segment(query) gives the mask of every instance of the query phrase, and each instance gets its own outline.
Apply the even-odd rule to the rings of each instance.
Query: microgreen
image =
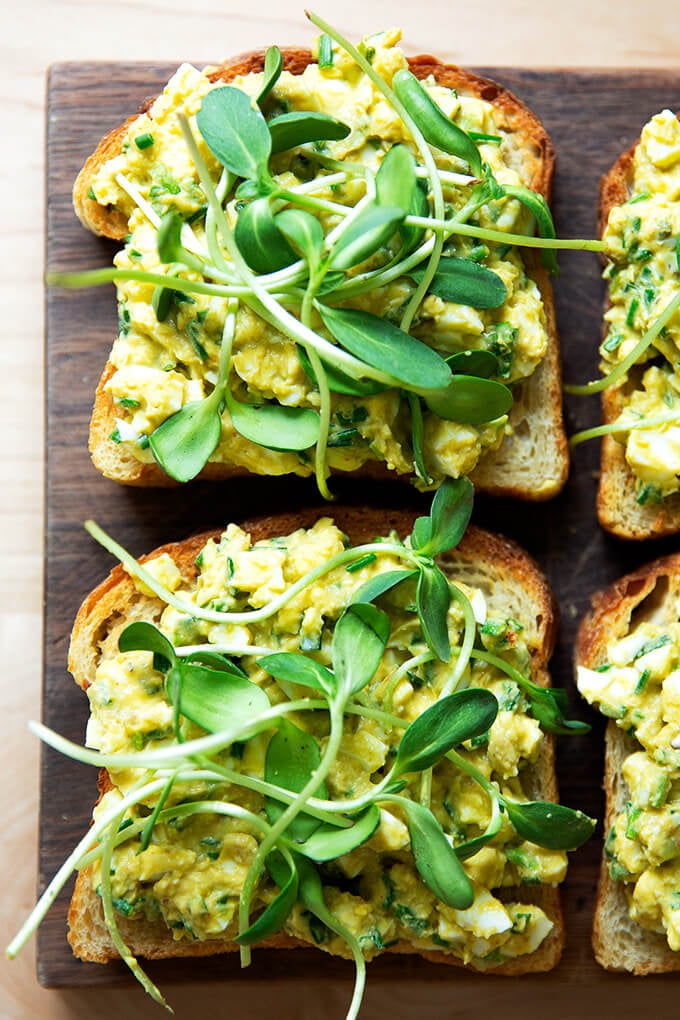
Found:
[[[512,392],[507,386],[495,380],[472,375],[454,374],[446,388],[424,395],[425,404],[440,418],[470,424],[480,424],[497,419],[509,413],[513,402]]]
[[[291,651],[256,654],[257,674],[267,673],[289,700],[296,684],[316,696],[271,704],[263,686],[253,682],[223,646],[176,647],[161,630],[147,621],[132,622],[119,635],[119,650],[124,653],[146,651],[154,669],[166,674],[166,697],[175,710],[175,732],[159,748],[105,754],[76,746],[41,727],[34,728],[50,745],[80,760],[116,771],[129,767],[140,771],[138,790],[116,802],[115,814],[104,814],[48,891],[52,898],[71,870],[101,860],[108,876],[117,847],[127,843],[143,852],[157,829],[171,820],[207,813],[239,819],[260,838],[240,895],[238,940],[245,963],[252,945],[278,932],[298,903],[349,945],[357,967],[357,988],[362,988],[364,967],[360,941],[327,909],[318,863],[321,867],[368,845],[378,831],[384,805],[406,821],[413,864],[425,886],[442,902],[463,911],[474,903],[474,888],[462,864],[499,834],[504,817],[521,838],[552,849],[574,849],[590,835],[594,823],[579,812],[539,801],[524,801],[514,785],[512,796],[477,768],[465,746],[492,728],[500,706],[490,690],[467,685],[450,693],[472,657],[483,659],[515,679],[530,702],[546,693],[499,656],[474,648],[467,631],[477,627],[466,596],[447,580],[433,559],[459,542],[470,514],[472,493],[468,480],[447,481],[436,493],[429,516],[418,517],[409,543],[391,539],[345,550],[311,572],[267,606],[247,612],[219,614],[222,620],[266,619],[307,586],[316,582],[330,566],[379,565],[380,552],[400,558],[406,569],[388,569],[360,586],[332,628],[332,638],[311,655]],[[416,601],[424,633],[429,625],[432,649],[400,664],[401,673],[431,660],[439,646],[451,644],[446,617],[452,593],[464,609],[464,634],[455,647],[456,663],[447,682],[432,690],[433,702],[409,724],[387,706],[392,681],[385,674],[387,647],[394,648],[388,615],[369,602],[413,582],[426,594]],[[388,732],[404,732],[360,797],[329,795],[331,770],[342,751],[346,717],[376,721]],[[485,829],[469,837],[456,826],[450,833],[428,806],[433,773],[446,760],[446,768],[459,768],[484,790],[491,807]],[[258,815],[225,800],[203,800],[200,793],[167,808],[170,792],[179,800],[184,782],[192,789],[241,787],[261,797],[264,810]],[[267,742],[263,770],[234,771],[230,750],[256,737]],[[117,925],[112,874],[102,886],[107,922]],[[199,618],[213,612],[168,593],[177,608]],[[123,560],[131,573],[165,591],[158,582],[125,554]],[[268,881],[273,882],[260,901],[261,912],[251,923],[250,912],[258,887]],[[188,739],[181,719],[188,718],[208,734]],[[146,818],[127,813],[139,801],[152,807]],[[131,959],[133,971],[145,987],[152,988],[140,967]],[[231,654],[238,659],[253,654],[253,649]],[[562,705],[562,696],[554,691],[554,703]],[[35,923],[31,921],[21,936],[22,941]],[[321,660],[330,652],[330,666]]]
[[[323,113],[312,111],[302,111],[282,114],[270,120],[267,124],[271,137],[271,153],[275,154],[313,141],[340,140],[349,135],[350,129],[347,125]]]
[[[115,179],[158,232],[157,247],[165,273],[123,268],[49,277],[68,286],[131,280],[153,284],[153,307],[159,322],[168,321],[176,294],[203,294],[229,301],[237,298],[265,323],[298,345],[307,375],[319,390],[320,412],[259,402],[257,392],[238,402],[228,388],[228,362],[215,387],[202,401],[192,401],[156,429],[149,443],[159,465],[178,482],[194,478],[213,455],[222,437],[221,418],[226,404],[234,429],[252,442],[272,450],[314,451],[314,468],[320,493],[329,499],[327,449],[334,394],[370,395],[392,386],[406,391],[400,414],[411,417],[413,473],[428,486],[439,480],[430,477],[422,406],[413,395],[425,396],[431,413],[476,426],[500,418],[511,404],[511,391],[498,388],[488,367],[455,373],[489,379],[487,387],[461,380],[454,383],[440,354],[410,332],[426,294],[484,310],[501,307],[508,295],[500,274],[480,263],[479,246],[467,256],[442,256],[445,239],[458,233],[501,244],[541,247],[553,258],[557,247],[601,248],[600,242],[557,241],[544,199],[523,187],[498,184],[475,143],[498,138],[464,131],[442,113],[425,88],[409,71],[399,70],[390,86],[375,69],[366,46],[355,47],[318,16],[309,16],[323,31],[319,54],[325,68],[332,65],[334,44],[351,57],[403,123],[414,144],[414,151],[401,142],[388,148],[376,167],[333,159],[331,146],[349,135],[350,126],[322,112],[294,110],[277,114],[272,98],[284,65],[277,47],[267,49],[259,93],[255,100],[234,85],[214,87],[204,96],[195,121],[203,141],[218,164],[218,185],[186,117],[179,115],[182,132],[205,198],[205,243],[193,231],[194,216],[184,223],[178,205],[156,212],[136,183],[121,173]],[[534,238],[488,229],[467,222],[482,206],[514,199],[530,209],[541,237]],[[399,279],[415,281],[398,323],[345,303]],[[277,173],[273,155],[297,147],[302,161],[321,172],[290,186]],[[339,188],[352,179],[364,181],[365,193],[354,205],[321,197],[327,185]],[[434,157],[437,151],[457,157],[469,166],[469,174],[439,168]],[[470,188],[459,207],[445,205],[443,187]],[[189,337],[210,378],[211,354],[199,335]],[[326,340],[314,314],[316,310],[334,342]],[[227,202],[237,215],[235,224],[224,213]],[[174,180],[168,194],[177,195],[184,185]]]
[[[256,179],[259,183],[268,178],[268,163],[272,146],[271,136],[265,120],[261,113],[254,108],[249,97],[240,89],[229,86],[212,89],[204,98],[197,115],[197,125],[210,151],[220,163],[238,177],[248,179]]]
[[[262,85],[257,99],[258,105],[262,105],[276,84],[283,70],[283,57],[281,51],[276,45],[268,48],[265,53]]]
[[[468,134],[446,117],[415,76],[409,71],[402,69],[394,75],[393,84],[394,92],[418,124],[427,142],[440,150],[456,156],[468,163],[472,172],[479,177],[483,173],[481,156],[477,147]]]
[[[244,206],[239,213],[235,230],[235,240],[248,266],[258,273],[271,273],[290,265],[297,260],[297,256],[281,231],[273,215],[270,200],[264,196]]]
[[[334,308],[319,304],[318,309],[325,326],[338,342],[352,354],[388,375],[398,384],[415,389],[439,388],[447,385],[450,378],[450,370],[443,359],[435,352],[386,320],[360,309]]]
[[[501,278],[495,273],[476,262],[448,255],[440,260],[436,272],[429,285],[430,292],[446,301],[464,304],[481,309],[496,308],[503,304],[507,297],[507,289]],[[410,270],[410,275],[419,282],[425,273],[422,269]]]

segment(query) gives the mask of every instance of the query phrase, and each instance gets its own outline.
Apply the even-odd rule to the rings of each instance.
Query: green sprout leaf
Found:
[[[411,848],[417,869],[427,886],[440,901],[456,909],[468,909],[474,901],[474,893],[472,885],[459,859],[448,840],[442,828],[430,810],[422,805],[406,799],[394,797],[406,816],[411,842]]]
[[[157,233],[157,248],[160,261],[164,264],[184,261],[185,251],[181,242],[181,233],[183,225],[183,221],[180,215],[174,208],[170,208],[162,217]]]
[[[348,227],[336,241],[330,254],[329,265],[334,270],[346,270],[361,263],[381,249],[394,235],[406,215],[402,208],[369,205],[356,216]]]
[[[564,850],[575,850],[588,840],[594,830],[596,822],[580,811],[571,809],[559,804],[539,801],[523,803],[514,802],[504,798],[503,802],[509,818],[514,828],[522,838],[547,849]]]
[[[411,547],[421,555],[435,556],[456,547],[463,537],[472,513],[474,489],[470,480],[464,477],[457,479],[447,479],[437,491],[433,500],[430,516],[417,518],[411,538]]]
[[[401,209],[406,215],[412,212],[417,184],[417,179],[415,173],[415,160],[408,148],[402,144],[396,144],[391,147],[383,159],[376,175],[375,182],[377,203],[381,206]]]
[[[229,672],[193,664],[177,662],[168,675],[166,687],[171,703],[179,708],[180,713],[210,733],[215,733],[240,725],[244,727],[256,721],[259,715],[270,708],[270,702],[264,690],[242,676],[239,671]]]
[[[543,196],[525,187],[517,185],[502,185],[504,194],[517,200],[531,212],[535,220],[539,236],[543,238],[556,239],[556,233],[551,213],[547,203]],[[555,249],[543,249],[541,255],[542,262],[553,275],[559,275],[559,270]]]
[[[416,592],[416,602],[425,640],[432,651],[441,661],[448,661],[451,655],[447,618],[451,595],[447,579],[438,567],[424,564],[420,570]]]
[[[375,575],[356,590],[351,599],[352,603],[359,602],[370,603],[404,581],[414,578],[417,574],[417,570],[391,570]]]
[[[363,844],[373,836],[380,824],[381,815],[378,806],[373,803],[361,814],[350,828],[341,828],[324,823],[319,826],[304,842],[296,847],[297,851],[312,860],[320,862],[333,860],[352,851]]]
[[[239,935],[235,936],[234,941],[240,945],[252,945],[270,937],[280,930],[289,916],[297,901],[299,883],[297,870],[289,866],[281,854],[276,850],[264,861],[269,871],[275,870],[281,881],[280,891],[255,922]],[[270,866],[270,857],[276,854],[280,859],[280,867]],[[287,877],[283,878],[286,873],[283,869],[287,869]]]
[[[275,216],[274,223],[290,244],[304,257],[311,269],[315,268],[320,261],[324,240],[323,229],[318,219],[309,213],[299,209],[289,208],[282,211]]]
[[[388,374],[398,382],[410,389],[443,389],[451,379],[450,370],[443,359],[435,352],[386,320],[367,312],[356,309],[334,308],[319,304],[318,309],[325,326],[336,340],[348,351],[368,364]]]
[[[332,672],[309,656],[301,653],[291,652],[283,652],[264,656],[258,660],[258,665],[276,679],[291,684],[299,684],[322,692],[331,697],[335,696],[336,688],[335,678]]]
[[[462,742],[487,732],[495,720],[498,710],[498,702],[494,695],[485,689],[468,688],[440,699],[423,712],[406,730],[399,745],[392,774],[395,779],[409,772],[422,771],[435,765],[443,755]]]
[[[332,658],[338,693],[338,697],[341,702],[362,690],[374,675],[380,663],[389,636],[390,622],[386,614],[369,603],[353,603],[343,612],[334,629],[332,643]]]
[[[211,152],[220,163],[237,176],[248,179],[262,179],[268,175],[267,165],[271,151],[271,136],[266,122],[261,112],[253,107],[250,97],[239,89],[227,86],[211,90],[204,97],[196,119],[198,128]]]
[[[265,54],[263,72],[263,80],[260,92],[257,98],[257,102],[260,107],[277,82],[283,70],[283,58],[280,49],[276,46],[272,46],[267,49]]]
[[[279,115],[268,122],[268,127],[271,137],[271,152],[275,154],[310,142],[343,139],[350,133],[350,127],[330,116],[319,112],[309,111],[298,111]]]
[[[259,445],[274,450],[293,451],[310,449],[317,442],[319,434],[320,420],[317,412],[309,408],[290,407],[277,404],[248,404],[239,402],[227,391],[225,395],[233,426],[239,434]]]
[[[499,359],[492,351],[471,349],[458,352],[446,359],[449,366],[454,374],[459,374],[488,378],[498,374],[499,370]]]
[[[120,634],[118,645],[121,652],[126,652],[142,650],[151,652],[156,656],[160,656],[169,666],[176,662],[176,655],[173,645],[163,633],[151,623],[144,621],[137,621],[128,625]]]
[[[277,731],[270,740],[265,757],[265,781],[295,793],[301,792],[319,766],[321,759],[319,746],[315,738],[287,720],[283,718]],[[293,818],[286,831],[292,840],[302,843],[320,826],[319,820],[301,811]],[[276,823],[285,810],[285,806],[275,799],[267,797],[265,801],[265,810],[271,824]],[[322,798],[328,797],[326,785],[322,782],[317,791],[317,795]]]
[[[478,177],[483,177],[482,161],[478,148],[468,134],[447,118],[415,76],[409,70],[401,69],[394,75],[392,83],[396,96],[413,118],[428,143],[441,150],[457,157],[468,163],[473,174]]]
[[[205,465],[220,441],[222,426],[218,402],[209,398],[189,403],[167,419],[151,433],[149,445],[156,461],[169,476],[179,482],[186,482],[197,476]]]
[[[503,304],[507,298],[507,288],[500,276],[476,262],[451,256],[440,258],[436,272],[429,286],[428,291],[446,301],[465,305],[480,309],[496,308]],[[425,269],[409,270],[409,275],[420,283],[425,273]]]
[[[239,213],[234,233],[236,243],[248,266],[257,273],[275,272],[297,261],[298,257],[279,228],[272,212],[269,199],[264,196],[244,206]]]
[[[503,384],[495,380],[460,374],[454,374],[446,388],[422,395],[425,402],[431,411],[440,418],[466,424],[480,424],[498,419],[509,412],[513,403],[513,396],[511,390]]]

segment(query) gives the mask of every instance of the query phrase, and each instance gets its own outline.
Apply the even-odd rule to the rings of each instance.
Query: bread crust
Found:
[[[439,560],[446,572],[456,569],[484,586],[488,599],[499,601],[501,585],[511,593],[513,614],[521,613],[532,663],[532,677],[546,687],[550,683],[547,666],[555,641],[558,611],[551,591],[537,564],[512,541],[471,526],[458,547]],[[77,683],[85,690],[92,680],[102,648],[115,640],[123,626],[135,619],[158,620],[163,607],[160,600],[139,593],[123,568],[119,565],[84,601],[75,620],[69,653],[69,667]],[[105,962],[118,957],[105,925],[100,899],[93,890],[88,870],[79,873],[69,912],[69,939],[75,955],[84,960]],[[175,941],[163,922],[142,922],[117,917],[121,934],[134,953],[151,959],[176,956],[200,956],[235,951],[238,947],[228,940],[218,939],[201,942]],[[553,922],[553,929],[535,953],[510,960],[492,969],[493,974],[512,975],[550,970],[558,963],[564,944],[564,927],[558,887],[543,886],[521,888],[521,900],[537,903]],[[333,507],[333,520],[355,545],[395,530],[402,538],[411,532],[417,513],[408,511],[371,510],[355,507]],[[256,518],[240,525],[250,534],[253,542],[308,526],[329,513],[326,508],[308,508],[299,512]],[[557,802],[558,796],[554,762],[554,740],[547,734],[537,763],[529,769],[529,795]],[[163,546],[139,560],[143,562],[166,551],[173,558],[187,582],[196,576],[195,558],[208,539],[221,533],[209,532]],[[466,966],[446,952],[423,950],[401,941],[388,951],[400,953],[416,953],[433,962]],[[307,943],[279,934],[259,944],[264,948],[308,947]],[[100,794],[110,786],[106,772],[100,774]],[[511,899],[516,890],[504,890],[502,898]]]
[[[619,579],[605,591],[594,595],[591,612],[581,621],[576,644],[576,664],[592,669],[606,660],[607,644],[624,636],[630,629],[632,617],[646,599],[657,613],[666,611],[670,618],[677,619],[677,601],[680,596],[680,553],[658,559]],[[604,853],[601,862],[592,935],[592,944],[597,961],[607,970],[646,975],[680,970],[680,953],[672,951],[663,935],[645,929],[630,917],[623,883],[611,879]],[[604,829],[605,836],[630,797],[622,772],[623,762],[640,745],[610,719],[606,726],[604,787],[606,798]]]
[[[624,447],[610,435],[602,437],[600,461],[601,465],[597,499],[597,514],[602,527],[621,538],[639,540],[675,534],[680,530],[680,493],[669,496],[660,504],[637,504],[634,474],[626,461]],[[626,201],[631,194],[635,154],[640,138],[628,150],[621,155],[601,181],[598,214],[599,234],[603,236],[611,209]],[[602,422],[610,425],[619,417],[631,392],[640,388],[642,369],[635,367],[628,373],[627,381],[620,385],[608,388],[602,394]],[[605,312],[612,306],[608,297],[605,304]]]
[[[529,380],[518,387],[510,417],[514,435],[506,438],[500,450],[486,452],[472,476],[476,486],[494,495],[537,501],[553,498],[565,484],[569,468],[568,448],[562,417],[561,366],[551,285],[537,254],[529,250],[524,256],[527,272],[539,287],[545,309],[549,348],[542,363]],[[555,160],[552,142],[540,121],[512,92],[495,82],[425,54],[409,59],[410,70],[420,79],[433,75],[439,84],[482,98],[495,106],[500,126],[521,139],[522,163],[529,167],[530,187],[550,201]],[[114,402],[104,386],[115,370],[108,362],[97,388],[90,429],[89,447],[94,466],[108,478],[133,486],[175,487],[176,483],[155,463],[143,463],[110,440],[116,417]],[[120,241],[127,233],[127,220],[112,207],[106,207],[89,198],[91,183],[102,165],[118,153],[133,117],[108,133],[85,163],[76,180],[73,191],[74,209],[84,225],[95,233]],[[265,50],[246,53],[209,70],[210,81],[227,83],[237,76],[263,70]],[[206,479],[224,479],[249,475],[247,469],[225,463],[208,463],[199,476]],[[313,59],[309,50],[298,48],[283,49],[284,69],[299,75]],[[382,462],[368,461],[354,474],[379,479],[395,476]],[[154,100],[147,100],[136,116],[148,111]]]

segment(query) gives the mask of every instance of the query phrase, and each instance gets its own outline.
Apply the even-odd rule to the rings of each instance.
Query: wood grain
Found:
[[[178,492],[127,490],[97,476],[87,456],[87,429],[93,392],[114,336],[116,319],[113,288],[71,293],[50,290],[47,300],[47,490],[44,721],[72,739],[82,741],[88,704],[65,671],[68,636],[80,600],[110,570],[110,559],[82,532],[81,521],[92,516],[136,554],[196,531],[277,507],[288,511],[317,498],[311,482],[253,479],[224,485],[192,484]],[[542,72],[480,69],[513,89],[543,119],[559,153],[554,208],[559,236],[595,236],[597,180],[624,148],[631,144],[650,115],[665,106],[680,108],[680,72]],[[573,995],[574,1015],[597,1015],[581,1008],[614,994],[632,1005],[671,1004],[672,984],[607,976],[595,965],[588,940],[602,833],[573,858],[564,895],[568,942],[563,962],[554,974],[513,980],[456,973],[415,960],[380,959],[370,966],[366,1016],[378,1015],[387,998],[406,1003],[416,994],[428,996],[432,1015],[444,1015],[455,995],[456,1016],[470,1017],[501,993],[506,1017],[524,1016],[528,994],[545,1003],[555,994]],[[674,547],[672,542],[625,546],[602,534],[595,522],[596,447],[576,452],[571,478],[563,495],[551,504],[530,507],[478,498],[474,521],[515,538],[539,560],[551,580],[562,608],[562,626],[553,665],[553,681],[572,690],[571,657],[575,628],[592,592],[645,560]],[[78,169],[101,135],[158,90],[172,69],[169,65],[115,64],[59,64],[51,70],[48,89],[47,265],[53,270],[108,264],[114,247],[87,234],[76,221],[70,205],[70,187]],[[239,974],[237,960],[220,958],[160,964],[149,969],[158,982],[219,977],[231,989],[247,989],[252,1013],[275,1002],[276,989],[301,981],[324,1016],[342,1015],[348,967],[312,951],[289,954],[255,954],[255,967]],[[95,794],[95,772],[45,751],[41,771],[40,884],[45,883],[86,828]],[[576,253],[561,257],[562,275],[555,285],[566,378],[581,381],[594,375],[602,291],[596,257]],[[559,776],[563,801],[601,817],[602,729],[597,718],[572,697],[574,711],[594,724],[590,736],[560,741]],[[72,958],[65,939],[66,891],[41,927],[38,949],[39,980],[49,988],[132,981],[120,968],[81,964]],[[396,506],[418,502],[406,485],[359,486],[338,479],[334,487],[341,501]],[[597,422],[597,400],[574,398],[567,406],[569,432]],[[327,987],[334,989],[332,1006],[325,997]]]

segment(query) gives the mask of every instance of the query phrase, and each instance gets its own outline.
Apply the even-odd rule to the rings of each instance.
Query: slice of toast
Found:
[[[632,625],[644,619],[668,622],[677,622],[680,593],[680,554],[654,561],[623,577],[604,592],[595,596],[592,609],[580,625],[576,648],[576,664],[594,670],[606,661],[608,644],[627,635]],[[680,970],[680,953],[671,950],[664,935],[644,928],[631,918],[623,883],[611,878],[607,860],[603,853],[593,925],[593,946],[597,960],[607,970],[632,972],[641,975]],[[629,754],[640,750],[640,744],[610,719],[606,729],[604,785],[606,797],[604,832],[609,833],[617,815],[624,810],[630,795],[621,769]]]
[[[601,445],[601,467],[597,501],[598,519],[604,528],[622,538],[638,540],[674,534],[680,531],[680,493],[668,496],[660,503],[638,503],[634,475],[626,460],[624,446],[611,435],[604,435]],[[603,234],[612,209],[627,201],[632,194],[635,153],[639,140],[621,155],[601,181],[599,204],[599,232]],[[624,383],[604,390],[602,396],[602,422],[610,425],[619,417],[631,392],[640,388],[643,368],[635,365],[628,373]]]
[[[523,624],[532,679],[544,686],[549,684],[547,667],[555,639],[556,610],[552,594],[536,564],[512,542],[470,526],[458,548],[440,558],[440,564],[448,575],[483,590],[490,617],[511,617]],[[158,623],[163,606],[160,599],[142,594],[120,566],[85,600],[74,624],[68,665],[80,687],[87,688],[103,655],[114,654],[122,627],[136,619]],[[534,903],[541,907],[554,926],[535,952],[509,959],[492,968],[494,973],[512,975],[551,969],[558,962],[565,938],[558,887],[551,885],[536,885],[502,889],[502,900]],[[77,957],[97,962],[105,962],[118,956],[103,919],[102,903],[94,890],[89,871],[79,873],[69,915],[69,940]],[[135,954],[151,958],[231,952],[239,947],[220,937],[205,941],[176,940],[161,921],[153,923],[122,917],[118,918],[121,934]],[[394,532],[405,537],[412,529],[416,514],[336,507],[333,520],[354,545]],[[521,772],[527,797],[557,801],[553,738],[544,736],[537,760]],[[262,518],[242,524],[253,542],[287,534],[302,527],[311,527],[322,513],[312,508],[301,512]],[[158,549],[140,562],[169,552],[187,583],[196,575],[195,558],[211,535],[203,535]],[[433,961],[463,965],[453,954],[401,940],[388,951],[400,953],[417,953]],[[260,944],[274,948],[288,948],[307,944],[287,935],[276,935]],[[106,772],[100,778],[100,789],[105,790],[111,785]]]
[[[557,494],[565,483],[568,470],[568,453],[562,418],[561,370],[551,285],[536,253],[526,250],[523,256],[528,275],[538,286],[544,306],[549,349],[537,370],[514,390],[514,404],[510,414],[511,433],[497,450],[487,450],[482,456],[472,476],[477,487],[493,494],[532,500],[545,500]],[[549,137],[536,117],[506,88],[454,66],[446,65],[427,55],[409,59],[409,66],[418,79],[432,76],[439,84],[493,103],[508,163],[519,172],[525,184],[550,200],[555,155]],[[90,451],[96,468],[109,478],[131,485],[167,486],[175,484],[155,462],[141,462],[123,445],[110,441],[116,425],[116,409],[106,384],[115,370],[110,363],[105,367],[96,394],[90,429]],[[96,233],[121,241],[127,233],[126,217],[114,206],[103,206],[92,199],[91,182],[100,167],[119,152],[132,119],[107,134],[86,162],[75,183],[73,195],[75,209],[83,224]],[[243,55],[210,71],[210,80],[227,83],[239,75],[263,70],[264,52]],[[247,469],[227,461],[211,461],[205,467],[200,477],[223,478],[248,474]],[[290,48],[283,51],[285,70],[300,75],[313,58],[308,50]],[[395,475],[380,460],[369,460],[360,467],[358,474],[381,478]],[[281,473],[272,465],[272,454],[268,451],[269,466],[263,465],[262,473]],[[152,104],[150,100],[139,112],[147,112]]]

